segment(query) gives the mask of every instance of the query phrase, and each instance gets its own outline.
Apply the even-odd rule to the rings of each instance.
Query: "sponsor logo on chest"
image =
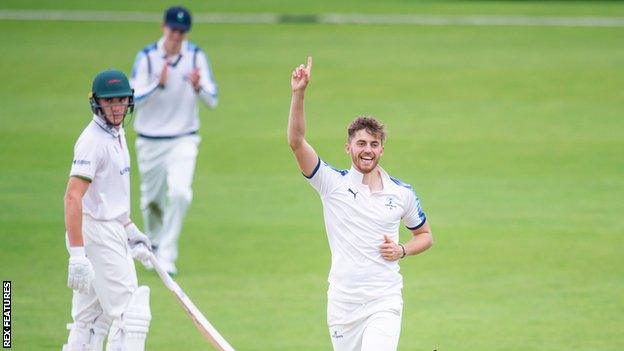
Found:
[[[348,192],[353,195],[353,199],[356,200],[357,198],[357,194],[359,193],[351,188],[348,188]]]

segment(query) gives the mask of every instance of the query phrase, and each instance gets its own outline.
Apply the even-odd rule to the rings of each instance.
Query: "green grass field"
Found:
[[[220,105],[215,111],[202,110],[202,140],[194,184],[194,199],[181,238],[178,282],[213,323],[238,350],[331,350],[325,322],[326,280],[330,261],[318,196],[299,174],[287,144],[285,131],[290,98],[290,70],[313,54],[314,72],[307,99],[308,139],[324,159],[342,169],[350,166],[342,148],[346,126],[357,114],[373,113],[390,127],[382,165],[392,174],[415,186],[433,229],[435,245],[429,252],[402,262],[405,304],[400,350],[431,351],[624,350],[624,300],[624,138],[624,28],[424,26],[279,24],[275,25],[197,24],[189,37],[209,54],[220,89]],[[63,198],[75,140],[90,118],[87,96],[93,76],[101,69],[112,67],[129,72],[138,49],[160,37],[157,23],[24,22],[0,20],[3,53],[0,57],[0,116],[4,133],[0,141],[0,276],[13,282],[13,349],[18,350],[59,350],[67,336],[71,291],[66,287],[67,255],[64,245]],[[196,11],[306,13],[325,12],[563,15],[624,16],[624,2],[388,2],[322,1],[300,6],[293,2],[255,2],[249,6],[221,2],[189,4]],[[206,350],[207,345],[154,273],[138,268],[140,282],[152,287],[152,320],[147,350]],[[169,3],[157,2],[79,4],[45,1],[2,1],[1,8],[81,8],[161,11]],[[141,223],[138,201],[138,173],[133,162],[133,208],[135,221]]]

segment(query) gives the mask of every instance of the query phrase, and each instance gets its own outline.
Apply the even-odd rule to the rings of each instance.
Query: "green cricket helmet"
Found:
[[[126,76],[123,72],[116,70],[104,70],[96,75],[93,81],[91,92],[89,95],[89,100],[93,113],[105,119],[106,120],[98,100],[104,98],[129,97],[128,107],[125,114],[132,113],[134,109],[134,91],[130,86],[129,82]]]

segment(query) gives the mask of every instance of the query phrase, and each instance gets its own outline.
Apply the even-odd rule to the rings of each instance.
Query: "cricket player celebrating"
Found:
[[[134,127],[138,134],[136,145],[138,164],[141,177],[141,206],[146,232],[152,240],[155,253],[164,268],[171,274],[177,273],[175,262],[178,255],[177,244],[185,215],[192,199],[191,187],[200,138],[198,134],[199,124],[197,100],[201,101],[210,108],[216,107],[218,101],[217,86],[213,78],[208,59],[199,47],[187,41],[186,37],[191,27],[191,14],[183,7],[171,7],[165,13],[162,27],[163,37],[157,42],[147,46],[139,52],[134,63],[131,82],[135,90],[137,111]]]
[[[90,102],[94,116],[75,144],[74,157],[64,201],[65,209],[66,241],[69,253],[68,286],[74,290],[72,302],[72,322],[67,344],[63,346],[63,351],[97,351],[102,350],[104,340],[108,334],[107,350],[142,351],[151,318],[149,303],[149,288],[145,286],[138,287],[133,259],[148,260],[151,243],[130,219],[130,159],[122,125],[125,115],[133,111],[133,94],[126,76],[121,71],[107,70],[97,74],[93,81]]]
[[[348,138],[345,149],[353,164],[349,170],[338,170],[321,160],[305,139],[304,93],[311,76],[312,58],[308,57],[307,66],[301,65],[294,70],[291,78],[292,98],[288,126],[288,140],[300,170],[321,197],[327,234],[332,256],[328,294],[327,320],[334,351],[388,351],[397,349],[401,326],[402,304],[402,277],[399,272],[398,260],[427,250],[432,244],[431,231],[418,199],[411,186],[391,177],[378,164],[384,150],[385,127],[372,117],[360,117],[353,121],[348,129]],[[410,229],[413,235],[412,239],[402,244],[398,242],[400,221]]]

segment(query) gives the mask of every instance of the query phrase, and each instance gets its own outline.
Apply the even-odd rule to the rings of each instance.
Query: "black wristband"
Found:
[[[400,243],[397,245],[401,246],[402,250],[402,254],[401,258],[404,258],[406,256],[406,252],[405,248],[403,244]]]

